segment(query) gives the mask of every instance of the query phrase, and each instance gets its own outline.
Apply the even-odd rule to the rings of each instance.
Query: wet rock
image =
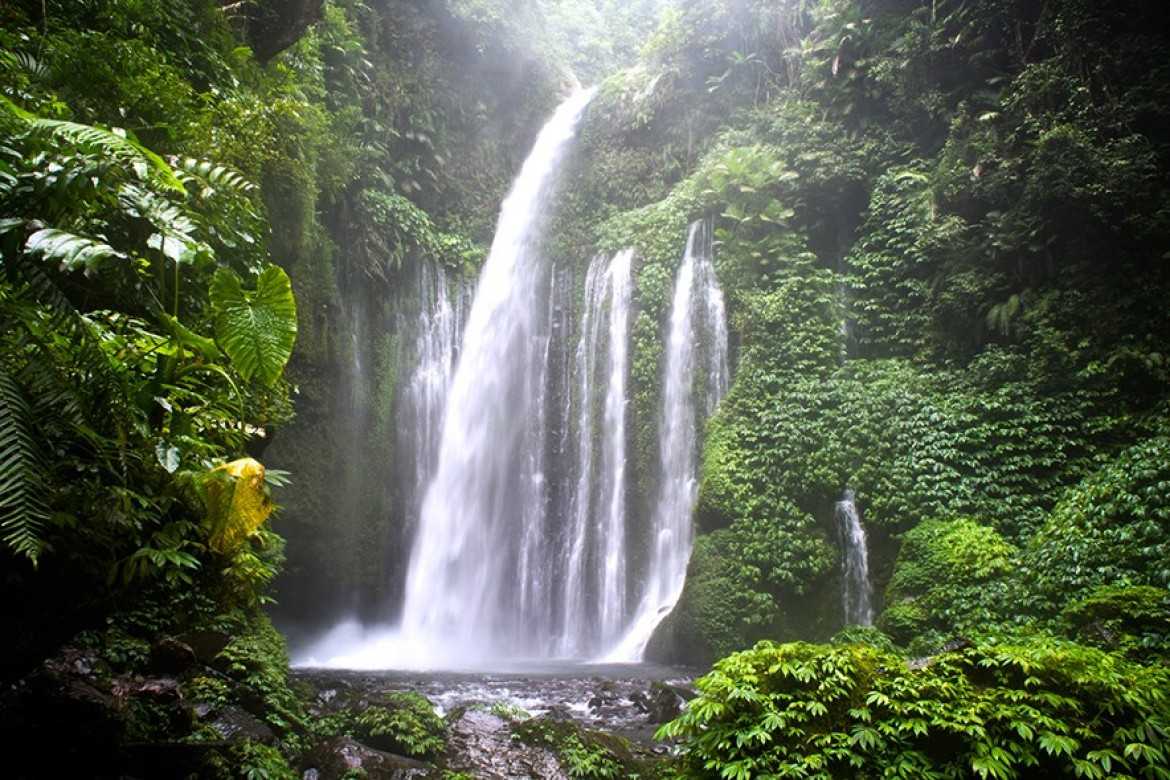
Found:
[[[191,646],[172,637],[164,637],[153,644],[150,653],[150,663],[149,667],[152,672],[162,674],[181,674],[197,664],[197,657]]]
[[[171,677],[158,677],[146,678],[138,676],[115,678],[111,684],[111,694],[121,703],[133,698],[141,698],[160,705],[179,705],[182,701],[182,697],[177,680]]]
[[[555,753],[549,748],[525,743],[514,737],[509,722],[496,715],[478,708],[467,708],[454,711],[449,719],[448,734],[448,747],[445,764],[450,771],[465,772],[483,780],[512,780],[516,778],[537,778],[555,780],[567,777],[560,767]]]
[[[664,683],[655,681],[651,683],[648,694],[647,720],[651,723],[666,723],[678,717],[685,702],[682,696],[673,688]]]
[[[433,766],[416,760],[373,749],[347,737],[338,737],[318,744],[311,752],[306,762],[305,778],[314,777],[318,780],[339,780],[354,773],[362,772],[368,780],[406,780],[429,777],[434,770]]]
[[[231,641],[232,637],[224,632],[210,630],[189,631],[180,635],[176,639],[191,648],[198,662],[210,665],[215,658]]]
[[[102,666],[93,653],[67,646],[56,656],[45,661],[24,679],[4,690],[0,700],[0,744],[12,746],[52,746],[47,750],[6,750],[5,774],[9,776],[84,776],[109,771],[118,761],[118,750],[125,737],[127,725],[122,703],[103,681]]]
[[[126,747],[124,762],[121,769],[125,776],[139,778],[164,778],[197,777],[205,774],[209,754],[222,752],[230,745],[226,742],[207,742],[191,743],[171,741],[130,745]]]
[[[269,726],[241,707],[225,707],[217,713],[209,725],[213,728],[228,742],[248,740],[271,744],[275,739],[275,734]]]

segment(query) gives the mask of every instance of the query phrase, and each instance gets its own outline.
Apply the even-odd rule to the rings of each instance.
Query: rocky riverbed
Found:
[[[342,738],[319,747],[305,771],[305,780],[331,780],[354,770],[365,771],[370,778],[467,777],[492,779],[535,778],[567,778],[591,766],[598,777],[654,776],[671,749],[652,737],[658,726],[676,716],[691,694],[691,675],[683,670],[647,665],[546,665],[514,672],[378,672],[302,669],[295,672],[296,680],[312,690],[311,714],[322,719],[343,712],[364,712],[404,693],[424,695],[444,721],[445,747],[426,762],[406,759],[355,739]]]

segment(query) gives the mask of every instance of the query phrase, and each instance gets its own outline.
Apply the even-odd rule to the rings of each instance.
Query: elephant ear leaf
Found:
[[[239,276],[229,268],[219,268],[213,278],[210,294],[216,340],[242,377],[249,380],[255,377],[268,386],[273,384],[280,376],[291,355],[297,333],[296,303],[287,274],[279,266],[269,265],[260,273],[254,290],[245,289]]]

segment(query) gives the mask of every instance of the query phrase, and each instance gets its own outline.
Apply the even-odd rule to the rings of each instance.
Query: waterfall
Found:
[[[467,305],[467,288],[460,277],[449,280],[446,268],[429,261],[421,261],[416,279],[417,285],[412,292],[419,308],[413,319],[414,334],[408,351],[415,363],[400,384],[401,401],[397,413],[399,424],[399,450],[406,464],[403,506],[406,513],[403,531],[410,534],[416,525],[425,491],[435,471],[447,393],[451,381],[456,353]],[[399,331],[409,332],[405,316],[400,316]]]
[[[838,536],[842,550],[842,601],[845,625],[871,626],[873,617],[871,602],[872,590],[869,578],[867,544],[866,535],[854,499],[853,490],[845,489],[841,500],[835,504],[835,516]]]
[[[433,662],[447,657],[456,662],[515,654],[542,655],[553,632],[552,573],[545,547],[552,536],[548,521],[544,467],[548,397],[547,380],[551,328],[549,282],[551,273],[539,249],[564,158],[592,92],[578,92],[561,105],[543,129],[503,205],[491,249],[480,276],[448,394],[437,465],[424,500],[408,573],[401,631]]]
[[[698,425],[694,378],[701,359],[707,363],[702,372],[703,416],[711,414],[727,389],[729,381],[727,331],[724,301],[714,273],[710,233],[707,224],[698,221],[690,226],[685,253],[676,278],[666,350],[659,438],[660,479],[651,527],[651,544],[648,569],[637,611],[624,638],[608,656],[611,661],[639,661],[656,627],[672,609],[682,592],[693,539],[692,515],[697,495]]]
[[[626,580],[626,421],[633,249],[627,249],[608,259],[602,254],[593,259],[586,274],[579,336],[574,358],[577,452],[561,572],[564,584],[560,605],[565,620],[555,651],[564,656],[580,656],[614,643],[620,634],[626,614],[627,585]],[[600,420],[596,412],[596,389],[605,388]],[[604,351],[605,373],[597,371]],[[600,443],[600,458],[595,457],[595,444]]]

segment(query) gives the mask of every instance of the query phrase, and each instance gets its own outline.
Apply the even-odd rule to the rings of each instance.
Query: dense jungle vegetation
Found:
[[[598,84],[554,228],[552,259],[581,269],[595,252],[636,247],[631,502],[643,515],[651,503],[664,318],[688,223],[711,219],[734,345],[733,385],[704,433],[696,542],[681,602],[652,641],[654,659],[710,668],[683,714],[660,730],[678,749],[642,777],[1170,778],[1170,308],[1170,34],[1155,0],[670,0],[623,3],[610,0],[15,0],[0,6],[0,526],[9,632],[4,643],[0,729],[8,743],[52,746],[12,757],[13,776],[298,778],[319,744],[343,734],[424,761],[442,756],[444,724],[422,698],[407,694],[322,717],[289,678],[285,644],[267,614],[304,617],[360,588],[368,609],[399,589],[370,540],[403,537],[390,493],[354,472],[380,457],[394,425],[395,315],[408,311],[410,269],[425,257],[471,276],[484,258],[500,202],[539,126],[574,81]],[[843,627],[833,505],[848,486],[864,510],[876,598],[874,627]],[[333,426],[330,411],[353,400],[336,382],[359,327],[375,333],[373,401],[349,429]],[[570,777],[619,777],[633,771],[611,744],[557,732],[554,741]]]

